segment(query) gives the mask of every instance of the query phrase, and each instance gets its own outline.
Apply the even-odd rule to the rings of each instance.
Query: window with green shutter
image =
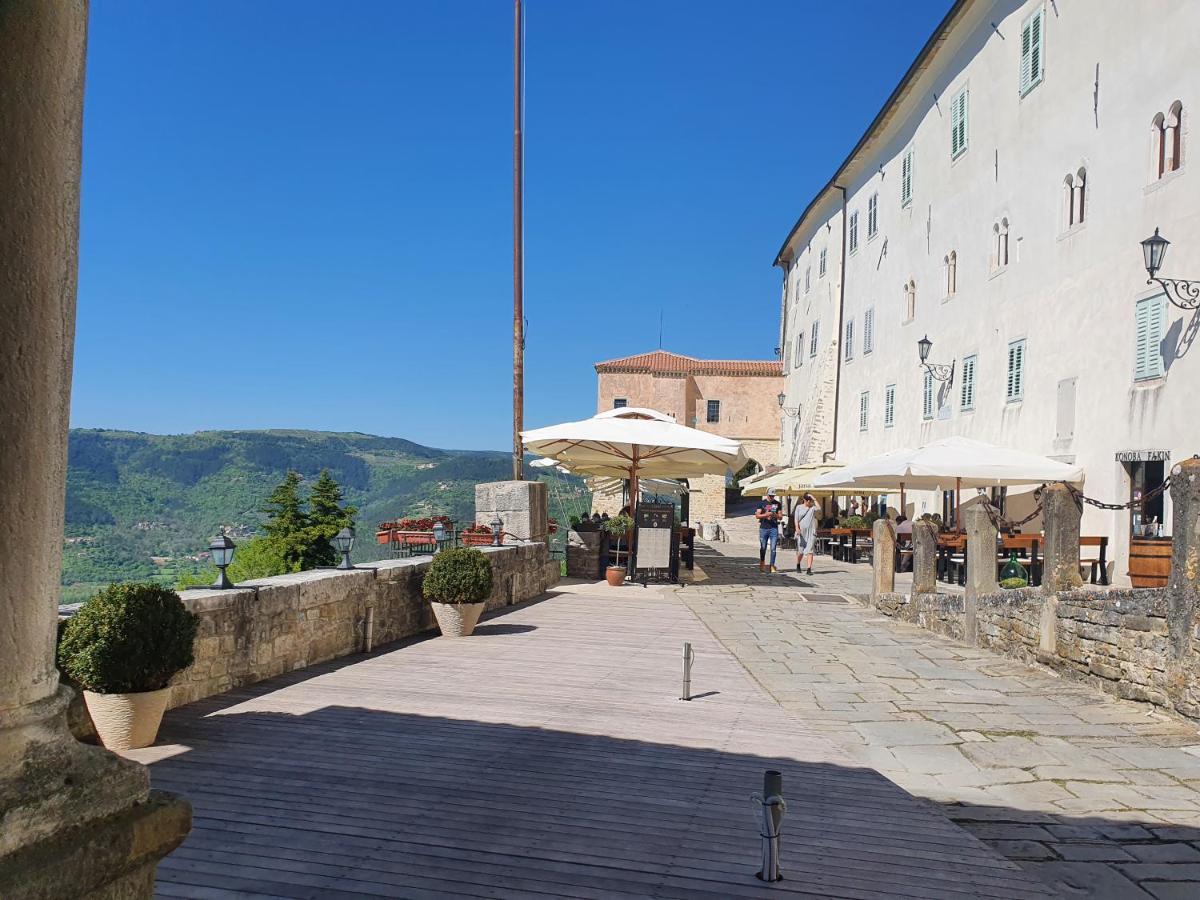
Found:
[[[867,232],[868,239],[872,238],[877,234],[878,226],[878,193],[874,192],[868,200],[868,209]]]
[[[1136,304],[1135,323],[1135,381],[1161,377],[1164,373],[1161,345],[1165,331],[1166,303],[1165,295],[1159,295],[1141,300]]]
[[[857,251],[858,245],[858,230],[859,214],[857,210],[849,216],[848,236],[849,253],[853,254]]]
[[[1040,7],[1024,20],[1021,31],[1021,48],[1020,93],[1022,97],[1041,82],[1044,70],[1044,7]]]
[[[810,338],[810,343],[809,354],[811,358],[817,356],[819,329],[819,319],[813,322]]]
[[[975,393],[975,381],[977,357],[972,355],[964,358],[962,364],[961,410],[970,410],[974,409]]]
[[[869,416],[869,391],[863,391],[860,395],[860,416],[859,423],[860,431],[864,432],[868,430]]]
[[[934,381],[932,373],[927,370],[924,372],[923,393],[923,418],[927,420],[933,418],[934,394]]]
[[[895,400],[896,384],[888,384],[885,389],[884,422],[884,426],[889,428],[893,426],[895,414]]]
[[[1006,401],[1016,401],[1022,399],[1024,381],[1023,376],[1025,357],[1025,339],[1010,342],[1008,352],[1008,363],[1006,389]]]
[[[956,158],[967,149],[967,127],[968,89],[964,87],[951,99],[951,146],[952,158]]]
[[[845,336],[844,359],[848,361],[853,359],[854,353],[854,321],[851,317],[845,324]]]
[[[874,316],[874,307],[868,307],[864,312],[862,345],[863,343],[863,354],[867,355],[873,352]]]
[[[914,150],[910,147],[905,153],[902,160],[901,181],[901,203],[902,207],[908,206],[912,200],[913,169],[914,159]]]

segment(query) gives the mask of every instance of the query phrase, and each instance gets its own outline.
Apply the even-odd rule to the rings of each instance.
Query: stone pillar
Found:
[[[1196,616],[1200,606],[1200,459],[1193,457],[1178,464],[1172,472],[1170,491],[1173,515],[1173,538],[1171,570],[1167,590],[1169,632],[1172,658],[1179,661],[1192,653],[1191,637],[1196,624]]]
[[[938,555],[937,538],[937,527],[930,521],[918,520],[913,523],[913,582],[912,595],[937,593],[937,559]]]
[[[475,492],[476,523],[489,524],[497,517],[503,522],[503,529],[507,538],[525,541],[546,541],[548,536],[548,500],[547,487],[544,482],[520,480],[476,484]]]
[[[1081,507],[1064,484],[1049,484],[1043,491],[1043,515],[1045,538],[1042,588],[1045,593],[1053,594],[1083,586],[1079,568]]]
[[[963,518],[967,539],[967,580],[965,600],[964,638],[967,643],[977,643],[977,613],[979,596],[998,592],[996,557],[996,541],[998,533],[984,507],[978,504],[963,509]]]
[[[879,519],[874,522],[872,528],[873,551],[872,556],[873,579],[872,596],[895,592],[895,561],[896,539],[893,527],[887,520]]]
[[[190,809],[182,800],[150,793],[147,769],[101,749],[76,742],[67,730],[65,711],[72,691],[59,683],[55,653],[63,526],[67,436],[75,317],[81,130],[87,10],[86,0],[6,0],[0,7],[0,434],[0,682],[0,893],[1,897],[150,896],[156,862],[179,843],[189,827]]]

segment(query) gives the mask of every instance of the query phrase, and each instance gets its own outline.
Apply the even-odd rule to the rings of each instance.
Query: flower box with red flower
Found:
[[[490,526],[483,524],[477,524],[464,529],[460,534],[460,538],[463,545],[469,547],[491,546],[493,542],[493,534]]]

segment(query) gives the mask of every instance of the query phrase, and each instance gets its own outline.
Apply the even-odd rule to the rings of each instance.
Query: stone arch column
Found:
[[[82,110],[87,10],[86,0],[5,0],[0,6],[0,293],[0,574],[0,828],[0,896],[150,896],[156,861],[180,842],[188,827],[189,808],[178,798],[150,795],[148,772],[141,766],[74,740],[66,727],[65,709],[72,693],[57,678],[55,648],[65,493],[66,455],[75,315]]]

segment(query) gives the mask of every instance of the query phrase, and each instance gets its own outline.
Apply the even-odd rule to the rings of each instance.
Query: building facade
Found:
[[[620,407],[647,407],[673,416],[678,423],[740,441],[748,455],[763,467],[775,464],[780,451],[778,394],[783,390],[781,362],[764,360],[702,360],[660,350],[597,363],[598,387],[597,412]],[[725,477],[716,475],[689,479],[690,521],[711,522],[725,518]],[[616,512],[606,506],[597,506],[597,511]]]
[[[1190,109],[1200,101],[1200,72],[1191,45],[1200,25],[1200,5],[1179,0],[1130,3],[1119,0],[960,0],[952,8],[854,150],[800,217],[776,257],[784,274],[781,332],[786,389],[782,457],[793,464],[831,459],[847,462],[957,434],[1082,464],[1086,471],[1085,495],[1122,503],[1162,482],[1173,462],[1200,451],[1200,351],[1193,351],[1200,313],[1175,307],[1147,277],[1139,242],[1159,228],[1172,242],[1161,276],[1200,277],[1200,174],[1191,174]],[[1156,500],[1142,513],[1084,508],[1083,533],[1109,536],[1118,583],[1124,583],[1130,534],[1171,529],[1170,500]],[[944,497],[911,493],[908,513],[942,512]],[[918,340],[930,339],[929,370],[919,363]],[[1010,515],[1026,507],[1012,496]]]

